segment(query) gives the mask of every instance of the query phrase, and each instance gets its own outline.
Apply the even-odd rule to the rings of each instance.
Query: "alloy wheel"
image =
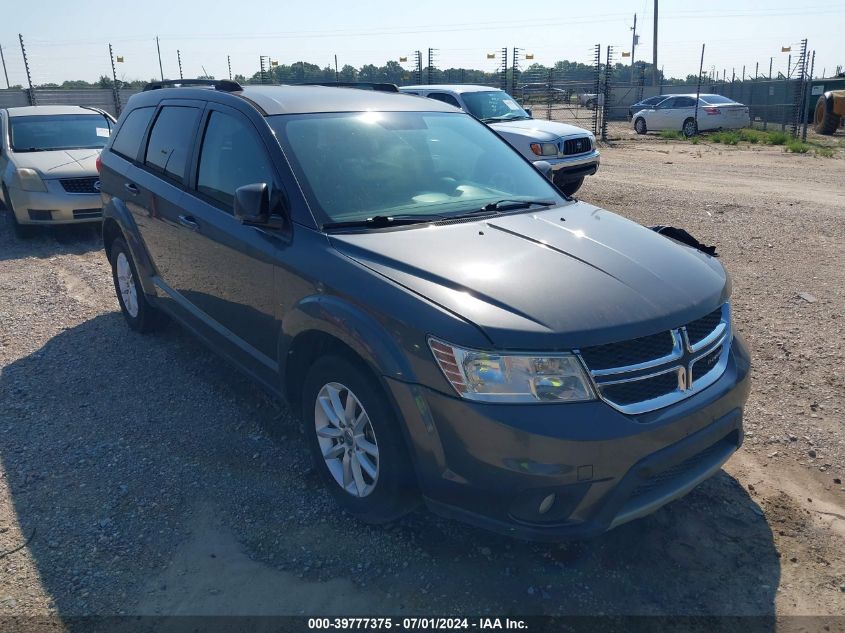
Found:
[[[362,499],[372,493],[378,480],[379,470],[379,449],[371,421],[361,402],[350,389],[341,383],[333,382],[324,385],[318,393],[315,404],[315,429],[319,446],[327,468],[338,485],[349,494]]]
[[[137,293],[131,266],[124,252],[120,252],[117,257],[116,264],[116,276],[124,307],[129,315],[134,318],[138,316],[139,308]]]

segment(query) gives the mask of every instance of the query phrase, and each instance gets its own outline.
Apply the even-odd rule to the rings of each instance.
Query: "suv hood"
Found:
[[[574,202],[536,213],[513,214],[443,226],[430,226],[329,236],[334,247],[346,256],[480,327],[496,349],[562,350],[628,339],[680,326],[715,309],[731,292],[727,273],[715,259],[610,212],[582,202]]]
[[[70,177],[97,176],[95,161],[101,150],[97,149],[72,149],[41,152],[21,152],[12,154],[12,161],[16,168],[30,168],[36,170],[45,179],[53,179]]]
[[[504,135],[523,136],[533,141],[548,142],[555,140],[561,137],[574,136],[586,136],[590,134],[587,130],[568,124],[537,119],[524,119],[509,122],[491,123],[490,127]]]

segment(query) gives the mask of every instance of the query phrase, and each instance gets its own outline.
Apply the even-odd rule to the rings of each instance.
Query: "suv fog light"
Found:
[[[555,500],[555,495],[556,494],[552,493],[543,498],[538,508],[538,513],[542,515],[549,511],[553,505]]]

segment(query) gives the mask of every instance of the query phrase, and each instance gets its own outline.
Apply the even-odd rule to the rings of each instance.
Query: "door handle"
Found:
[[[192,216],[179,215],[178,220],[181,225],[186,227],[196,232],[199,228],[199,225]]]
[[[124,187],[126,191],[133,195],[137,195],[139,192],[139,190],[136,185],[135,185],[131,183],[126,183],[125,182]]]

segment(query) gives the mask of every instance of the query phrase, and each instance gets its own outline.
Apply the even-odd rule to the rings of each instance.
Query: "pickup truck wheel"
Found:
[[[647,133],[647,128],[645,120],[641,117],[638,117],[635,122],[634,127],[637,134],[643,135]]]
[[[112,275],[119,304],[123,315],[131,329],[143,333],[152,331],[161,326],[164,321],[163,315],[148,302],[138,279],[138,274],[127,245],[122,238],[117,238],[112,242],[110,260],[112,264]]]
[[[37,227],[30,225],[26,225],[19,223],[15,214],[12,204],[10,195],[5,185],[3,185],[3,196],[7,212],[9,213],[13,229],[16,236],[21,239],[29,239],[35,236],[37,232]]]
[[[583,184],[584,180],[584,177],[579,178],[579,179],[562,184],[557,186],[568,196],[573,196],[580,188]]]
[[[410,464],[398,424],[381,387],[364,366],[359,366],[340,356],[327,356],[317,360],[308,371],[303,390],[302,409],[307,438],[314,462],[332,496],[343,509],[360,520],[374,524],[385,523],[405,514],[416,505],[416,492],[413,488]]]

